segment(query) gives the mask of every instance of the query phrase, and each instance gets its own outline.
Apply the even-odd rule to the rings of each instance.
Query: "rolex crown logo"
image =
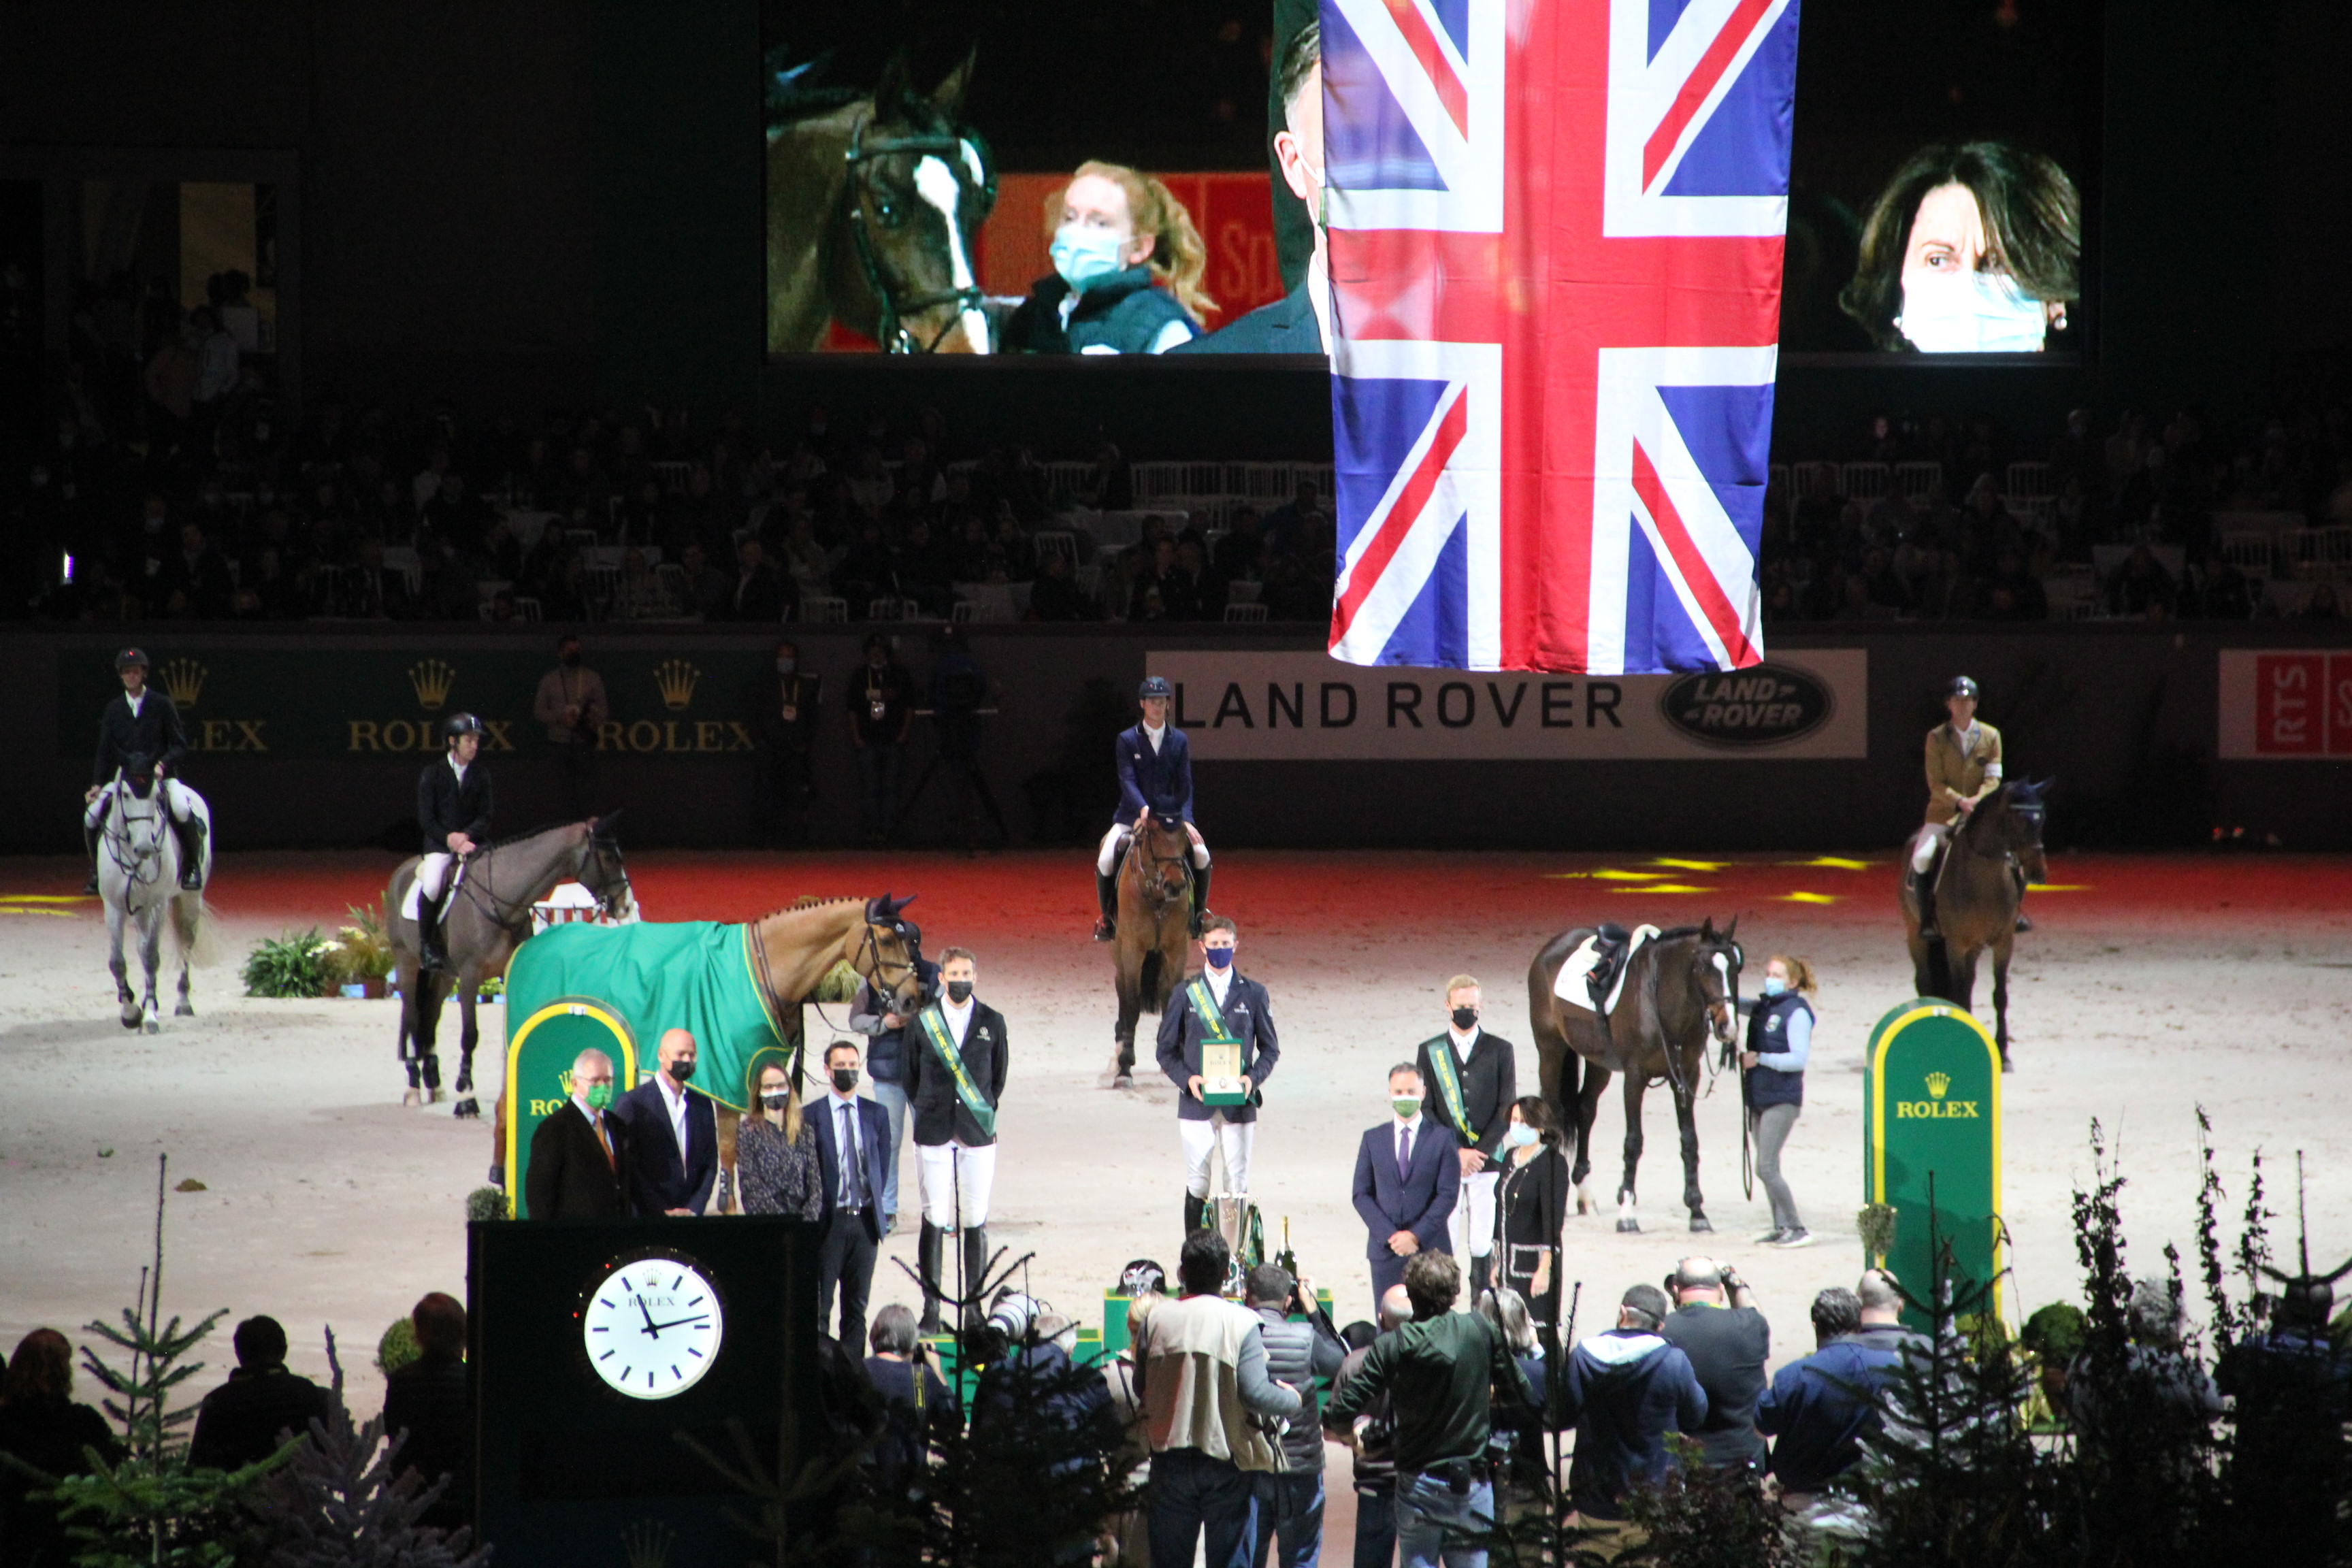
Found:
[[[206,668],[192,658],[184,657],[167,662],[158,673],[163,689],[177,707],[191,708],[196,705],[208,673]]]
[[[1946,1095],[1951,1080],[1949,1075],[1941,1071],[1935,1071],[1927,1075],[1926,1081],[1930,1096],[1936,1099],[1941,1099]]]
[[[439,710],[447,700],[457,671],[455,668],[436,658],[426,658],[411,667],[407,674],[420,706],[428,712]]]
[[[664,705],[672,711],[685,710],[689,705],[701,673],[692,663],[683,658],[674,658],[655,666],[654,674]]]

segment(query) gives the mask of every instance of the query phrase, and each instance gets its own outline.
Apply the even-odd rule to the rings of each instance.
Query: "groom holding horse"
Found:
[[[1211,853],[1192,822],[1193,795],[1188,741],[1182,731],[1168,722],[1173,690],[1165,677],[1149,676],[1138,689],[1142,720],[1118,735],[1114,749],[1121,796],[1113,824],[1100,844],[1096,869],[1100,916],[1093,933],[1096,942],[1108,942],[1115,939],[1118,910],[1118,869],[1139,820],[1155,817],[1164,825],[1181,828],[1189,837],[1193,868],[1189,935],[1201,938],[1211,872]]]

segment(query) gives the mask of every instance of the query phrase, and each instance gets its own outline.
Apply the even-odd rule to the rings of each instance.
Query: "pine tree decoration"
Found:
[[[343,1398],[344,1376],[331,1328],[325,1343],[332,1374],[331,1416],[327,1423],[313,1419],[308,1442],[299,1442],[290,1463],[268,1481],[261,1512],[272,1527],[269,1568],[478,1568],[488,1561],[487,1550],[470,1548],[469,1531],[445,1531],[419,1521],[449,1483],[444,1479],[425,1487],[412,1470],[404,1473],[397,1460],[404,1435],[387,1436],[381,1415],[355,1429]]]
[[[165,1321],[161,1315],[167,1156],[159,1158],[153,1260],[142,1273],[136,1304],[122,1310],[121,1325],[93,1321],[84,1331],[129,1353],[129,1365],[121,1371],[101,1361],[89,1346],[83,1347],[84,1368],[106,1391],[102,1409],[122,1426],[127,1456],[117,1465],[86,1450],[91,1473],[56,1480],[51,1494],[81,1548],[76,1560],[86,1568],[227,1568],[236,1560],[233,1538],[240,1524],[239,1505],[253,1496],[263,1478],[285,1458],[285,1451],[236,1471],[190,1468],[184,1429],[195,1416],[194,1407],[172,1408],[171,1394],[205,1366],[185,1359],[227,1313],[223,1308],[184,1329],[177,1315]]]

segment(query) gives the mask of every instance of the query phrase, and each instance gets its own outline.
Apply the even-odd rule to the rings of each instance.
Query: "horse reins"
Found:
[[[864,140],[873,117],[870,111],[857,121],[843,158],[850,174],[844,184],[843,203],[853,241],[868,285],[881,303],[876,335],[887,353],[932,353],[959,323],[962,310],[981,309],[986,295],[977,283],[961,289],[952,288],[902,299],[880,263],[869,230],[861,165],[871,160],[893,156],[940,156],[952,171],[961,169],[967,142],[979,152],[984,176],[977,191],[980,221],[992,210],[997,191],[994,173],[976,135],[940,132]],[[957,307],[958,316],[941,327],[928,343],[919,343],[902,318],[948,303]],[[959,191],[964,187],[963,174],[957,174]]]
[[[141,799],[127,788],[128,783],[119,773],[110,791],[113,797],[102,836],[110,858],[123,871],[131,886],[142,886],[160,880],[162,873],[161,851],[168,808],[163,795],[163,782],[160,774],[155,778],[153,800],[155,830],[143,848],[133,840],[130,829],[126,799]]]
[[[503,903],[497,894],[490,868],[496,846],[485,847],[460,861],[460,868],[478,858],[482,862],[481,880],[488,885],[478,894],[471,880],[460,879],[455,891],[471,904],[488,923],[520,939],[522,926],[527,925],[530,903],[527,901],[502,914]],[[579,857],[572,869],[575,879],[600,849],[600,841],[593,829],[580,847]],[[610,892],[598,892],[599,910],[608,916],[615,916]],[[613,848],[617,858],[619,852],[616,844]]]
[[[1129,856],[1141,861],[1148,861],[1155,867],[1177,866],[1184,872],[1174,892],[1166,888],[1164,871],[1160,875],[1162,900],[1171,900],[1177,896],[1177,891],[1189,890],[1192,869],[1190,864],[1190,841],[1180,844],[1179,853],[1171,857],[1157,855],[1147,847],[1142,831],[1130,830]]]

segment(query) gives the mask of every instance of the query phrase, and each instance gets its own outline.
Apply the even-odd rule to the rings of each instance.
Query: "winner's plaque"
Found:
[[[1241,1045],[1237,1042],[1204,1042],[1202,1047],[1202,1074],[1203,1080],[1203,1103],[1213,1108],[1239,1106],[1247,1102],[1252,1087],[1241,1069]]]

